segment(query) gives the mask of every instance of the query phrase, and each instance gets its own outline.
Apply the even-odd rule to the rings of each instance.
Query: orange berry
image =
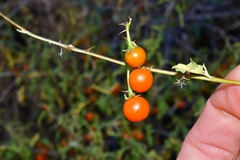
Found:
[[[92,121],[94,118],[94,114],[91,112],[87,112],[85,115],[86,120],[88,121]]]
[[[151,111],[151,112],[153,115],[157,115],[159,111],[160,110],[156,107],[153,107]]]
[[[121,85],[118,83],[114,85],[111,90],[112,95],[116,95],[120,93],[121,91]]]
[[[67,141],[66,140],[62,140],[60,143],[60,144],[62,147],[66,147],[67,145]]]
[[[142,141],[144,139],[144,135],[143,132],[135,130],[133,133],[134,138],[137,140]]]
[[[94,89],[90,86],[86,88],[85,93],[85,94],[90,95],[94,92]]]
[[[91,137],[89,133],[88,133],[84,135],[84,140],[85,142],[89,142],[91,139]]]
[[[39,154],[35,156],[35,160],[48,160],[49,158],[45,155],[43,154]]]
[[[96,94],[95,96],[94,94],[90,96],[90,100],[92,103],[96,102],[98,98]]]
[[[176,104],[177,108],[181,109],[185,108],[186,104],[186,102],[182,100],[182,101],[177,102],[177,106]]]

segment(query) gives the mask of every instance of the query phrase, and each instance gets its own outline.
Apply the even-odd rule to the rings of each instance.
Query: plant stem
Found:
[[[187,77],[185,78],[193,79],[202,80],[212,82],[219,83],[223,83],[236,85],[240,85],[240,81],[238,81],[226,79],[214,77],[213,78],[209,78],[202,76],[192,75],[193,74],[184,77]]]
[[[130,17],[128,23],[127,21],[125,25],[126,29],[127,40],[127,44],[128,50],[132,49],[134,46],[132,40],[131,42],[130,32],[129,32],[132,19]]]
[[[128,67],[127,72],[127,79],[128,93],[128,98],[130,98],[134,96],[135,96],[135,95],[130,86],[129,79],[130,74],[130,70]]]
[[[210,78],[203,76],[201,76],[193,74],[184,74],[184,77],[188,79],[194,79],[207,81],[211,82],[220,83],[225,83],[229,84],[240,85],[240,81],[231,80],[227,79],[219,78],[216,77]],[[179,72],[176,72],[164,70],[152,68],[146,68],[148,69],[152,72],[158,73],[166,75],[175,76],[183,76],[183,74]]]
[[[10,23],[17,28],[16,30],[21,33],[24,34],[25,34],[39,40],[46,42],[50,44],[54,44],[54,45],[70,50],[68,51],[73,51],[79,53],[81,53],[98,58],[115,63],[121,65],[125,65],[125,63],[121,61],[104,56],[91,52],[87,50],[80,49],[73,46],[71,44],[69,45],[46,38],[40,36],[32,33],[26,29],[22,27],[10,19],[0,12],[0,16],[1,16]]]
[[[170,71],[159,69],[154,68],[150,67],[151,68],[145,68],[151,71],[152,72],[158,73],[166,75],[175,76],[180,75],[180,73],[172,71]]]
[[[42,37],[32,33],[26,29],[16,23],[7,17],[1,12],[0,11],[0,16],[2,17],[14,26],[15,26],[17,31],[23,34],[25,34],[36,39],[46,42],[50,44],[53,44],[62,48],[64,48],[70,51],[70,52],[73,51],[77,53],[80,53],[95,57],[101,59],[114,63],[124,66],[126,66],[125,62],[121,61],[111,58],[94,53],[87,50],[80,49],[73,46],[71,44],[69,45],[46,38]],[[220,83],[225,83],[229,84],[240,85],[240,81],[231,80],[213,77],[214,78],[210,78],[203,76],[201,76],[193,74],[187,74],[189,75],[184,75],[186,78],[191,79],[195,79],[213,82]],[[182,73],[164,70],[152,68],[147,68],[152,72],[153,72],[166,75],[175,76],[179,76],[183,75]],[[131,23],[131,18],[129,18],[129,22],[126,23],[126,29],[128,50],[134,47],[134,42],[131,41],[129,30],[129,27]],[[128,95],[129,93],[129,97],[133,95],[135,95],[134,94],[129,85],[128,83],[128,85],[130,89]],[[128,79],[130,73],[129,69],[128,69],[127,73]]]

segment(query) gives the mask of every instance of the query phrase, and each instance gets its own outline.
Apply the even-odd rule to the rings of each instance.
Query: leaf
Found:
[[[25,106],[26,98],[27,98],[26,95],[26,87],[22,85],[17,91],[17,99],[20,105],[21,104],[23,106]]]
[[[78,116],[79,114],[82,110],[88,103],[89,102],[82,102],[78,103],[76,108],[74,109],[73,109],[71,114],[74,116]]]
[[[183,73],[188,72],[192,71],[191,70],[191,68],[184,64],[179,63],[179,64],[173,66],[172,69],[175,69],[175,71]]]
[[[38,141],[40,137],[40,133],[36,133],[30,140],[30,146],[33,147],[34,147],[37,142]]]
[[[187,73],[191,73],[201,75],[203,75],[209,78],[213,78],[214,77],[210,76],[205,66],[205,64],[201,65],[199,65],[190,58],[190,63],[186,65],[184,64],[179,63],[179,64],[173,66],[172,69],[175,69],[176,72]]]

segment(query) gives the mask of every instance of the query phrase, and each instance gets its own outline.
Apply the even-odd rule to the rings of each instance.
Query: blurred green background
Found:
[[[60,159],[93,160],[117,159],[122,160],[168,160],[175,159],[178,153],[185,136],[200,114],[205,103],[218,84],[193,80],[187,82],[187,86],[181,89],[174,84],[176,78],[154,73],[154,86],[143,95],[149,102],[151,106],[151,111],[147,119],[139,123],[132,123],[126,120],[122,112],[124,97],[122,91],[127,90],[126,79],[126,67],[77,53],[64,50],[62,58],[58,55],[60,48],[18,33],[8,22],[1,18],[0,23],[0,144],[0,160],[32,160],[56,160]],[[180,63],[188,64],[190,58],[200,64],[205,63],[210,74],[214,76],[223,77],[239,63],[240,2],[236,0],[135,0],[130,1],[122,0],[72,0],[68,1],[60,0],[0,0],[0,11],[19,24],[34,33],[50,39],[73,45],[78,48],[85,49],[96,46],[90,51],[123,61],[126,45],[123,38],[118,34],[125,28],[118,24],[127,21],[129,16],[133,19],[131,27],[131,35],[138,45],[142,46],[147,52],[147,65],[162,69],[171,70],[171,66]]]

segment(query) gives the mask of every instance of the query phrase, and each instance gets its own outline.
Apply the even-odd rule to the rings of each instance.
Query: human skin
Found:
[[[184,141],[181,149],[177,158],[177,160],[240,160],[239,152],[240,150],[240,86],[227,84],[221,84],[211,96],[208,100],[199,118],[190,131],[187,135]],[[225,78],[228,79],[240,81],[240,64],[230,72]]]

